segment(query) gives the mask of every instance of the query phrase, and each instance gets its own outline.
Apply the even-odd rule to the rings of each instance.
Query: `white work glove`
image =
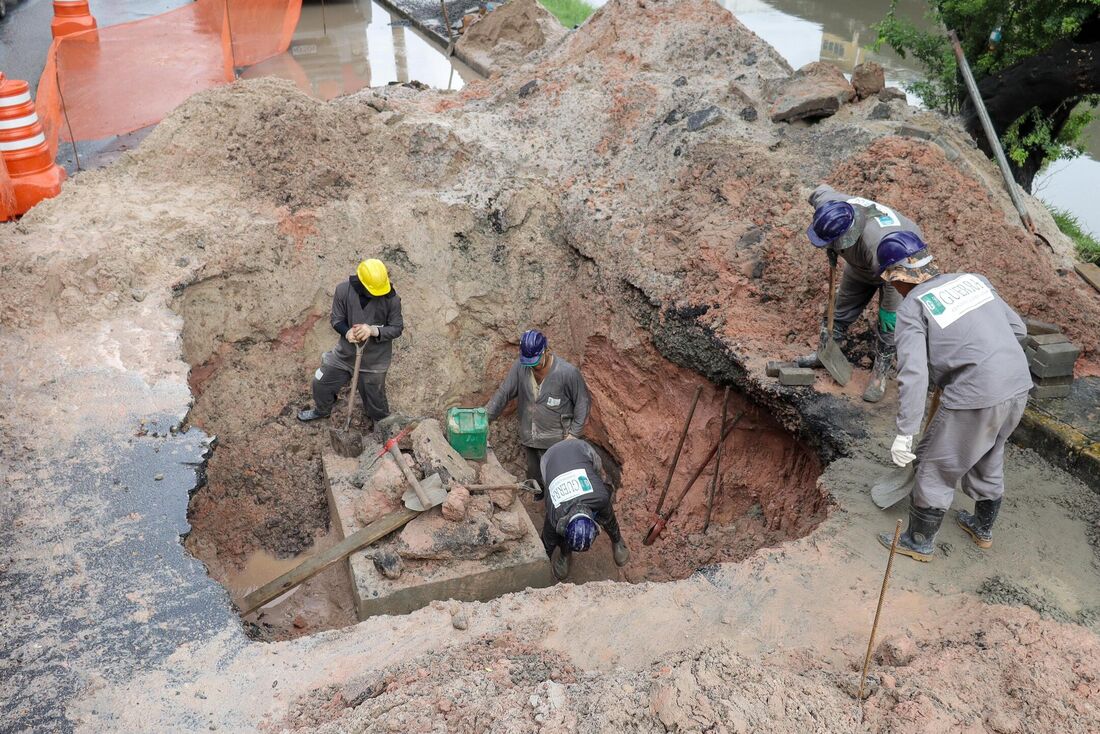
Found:
[[[369,330],[369,336],[377,338],[380,334],[380,326],[372,325],[367,327]]]
[[[891,448],[891,455],[895,464],[900,467],[905,467],[915,460],[916,456],[913,452],[913,435],[897,435]]]
[[[369,334],[368,327],[365,325],[353,325],[346,335],[349,342],[356,343],[364,341]]]

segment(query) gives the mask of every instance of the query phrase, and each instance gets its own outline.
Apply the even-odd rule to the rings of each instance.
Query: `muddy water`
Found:
[[[223,581],[233,597],[239,599],[293,569],[305,561],[315,553],[316,545],[300,555],[281,559],[266,551],[261,549],[250,554],[242,567],[229,571]],[[280,603],[302,587],[297,587],[273,601],[270,605]]]
[[[327,0],[323,3],[303,4],[301,16],[288,51],[242,71],[242,78],[275,76],[288,79],[313,96],[329,99],[368,87],[415,80],[439,89],[461,89],[465,79],[476,78],[475,74],[458,61],[447,57],[405,21],[370,0],[346,0],[340,3]]]

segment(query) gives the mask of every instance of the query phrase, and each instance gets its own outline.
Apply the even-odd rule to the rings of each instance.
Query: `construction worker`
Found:
[[[877,247],[884,236],[892,232],[907,231],[922,234],[916,224],[887,206],[873,201],[840,193],[824,184],[817,187],[808,199],[815,208],[812,223],[806,233],[812,245],[825,249],[833,266],[840,256],[845,262],[836,296],[833,338],[840,344],[850,325],[858,319],[865,307],[878,292],[879,298],[875,357],[870,379],[862,396],[865,401],[876,403],[884,396],[887,377],[895,355],[894,336],[897,309],[901,299],[896,290],[878,277]],[[828,336],[824,321],[821,328],[819,350],[797,359],[801,367],[821,367],[819,353],[824,347]]]
[[[1001,299],[985,276],[968,273],[939,274],[925,243],[913,232],[895,232],[884,237],[876,250],[882,278],[893,285],[903,298],[898,312],[896,333],[899,400],[896,437],[890,450],[894,462],[901,467],[917,460],[915,487],[910,497],[909,526],[899,539],[898,552],[924,562],[933,556],[935,536],[953,499],[956,482],[961,480],[963,492],[975,500],[975,512],[958,511],[956,520],[981,549],[992,545],[992,530],[1004,493],[1004,445],[1023,415],[1032,383],[1027,361],[1019,342],[1027,333],[1021,318]],[[940,406],[914,453],[913,441],[922,419],[930,379],[942,392]],[[879,540],[889,548],[893,535],[881,534]]]
[[[613,560],[620,568],[629,561],[629,550],[622,538],[612,505],[613,491],[605,480],[600,457],[591,445],[583,440],[560,441],[546,450],[541,459],[541,473],[549,481],[545,497],[545,515],[541,537],[555,576],[559,580],[565,580],[570,570],[572,553],[588,551],[602,526],[612,543]],[[556,557],[553,552],[556,547],[559,551]]]
[[[376,423],[390,414],[385,388],[386,375],[392,361],[392,342],[403,333],[401,299],[393,288],[385,265],[379,259],[368,259],[359,264],[355,273],[336,287],[329,323],[340,336],[336,346],[322,355],[322,366],[313,374],[312,391],[315,407],[300,411],[297,416],[300,421],[310,421],[329,416],[339,392],[351,379],[356,357],[356,345],[364,343],[357,384],[367,416]]]
[[[532,329],[523,333],[520,342],[520,356],[512,365],[503,383],[485,406],[489,421],[496,420],[511,400],[516,399],[518,403],[519,438],[526,451],[527,479],[534,479],[545,489],[540,463],[544,452],[559,441],[580,438],[587,419],[590,405],[589,394],[583,377],[577,368],[562,358],[550,353],[546,337],[539,331]]]

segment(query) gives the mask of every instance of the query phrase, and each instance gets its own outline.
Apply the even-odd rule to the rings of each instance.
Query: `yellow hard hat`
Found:
[[[379,259],[368,259],[361,262],[357,268],[357,277],[371,295],[382,296],[390,293],[391,287],[386,267]]]

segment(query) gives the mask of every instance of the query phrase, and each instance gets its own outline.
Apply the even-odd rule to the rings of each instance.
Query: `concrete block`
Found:
[[[1073,364],[1051,366],[1043,364],[1036,359],[1032,359],[1029,363],[1029,368],[1034,378],[1047,378],[1069,376],[1073,374]]]
[[[1073,375],[1066,375],[1046,377],[1035,377],[1033,381],[1035,385],[1044,387],[1055,386],[1072,385],[1074,380]]]
[[[1069,338],[1063,334],[1058,333],[1052,334],[1041,334],[1027,335],[1025,345],[1036,349],[1040,346],[1069,342]]]
[[[1048,334],[1052,334],[1060,332],[1060,327],[1055,324],[1029,317],[1024,319],[1027,332],[1029,335]]]
[[[1072,385],[1060,385],[1046,386],[1034,385],[1030,392],[1031,397],[1035,399],[1044,399],[1063,398],[1069,396],[1072,389]]]
[[[788,367],[781,367],[778,372],[778,376],[780,384],[790,386],[801,386],[812,385],[815,380],[815,374],[813,370],[808,368]]]
[[[1096,290],[1100,292],[1100,267],[1092,263],[1076,263],[1074,266],[1077,273]]]
[[[1081,352],[1079,347],[1067,342],[1047,344],[1036,346],[1035,361],[1041,363],[1045,366],[1052,367],[1063,365],[1073,366]]]
[[[779,376],[780,369],[785,367],[790,368],[797,368],[797,363],[789,361],[772,360],[767,362],[766,369],[766,375],[775,378]]]

